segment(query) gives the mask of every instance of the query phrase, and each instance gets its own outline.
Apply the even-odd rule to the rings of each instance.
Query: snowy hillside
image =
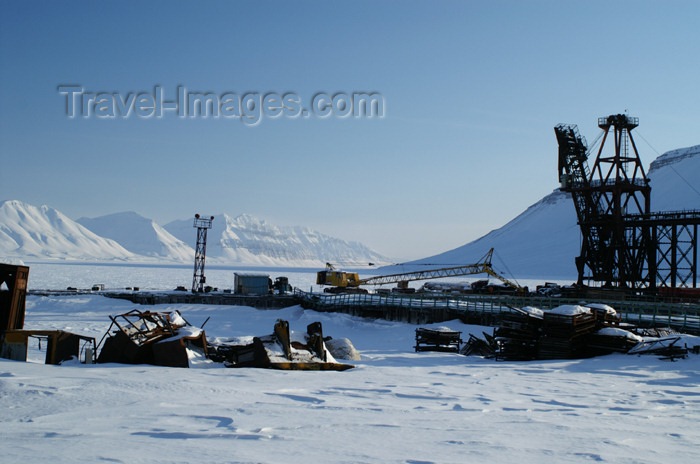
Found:
[[[651,196],[651,211],[660,211],[700,209],[700,144],[692,147],[674,150],[665,153],[651,163],[648,175],[651,180],[652,191]]]
[[[50,259],[79,261],[84,260],[117,260],[121,261],[134,260],[137,256],[128,251],[116,242],[99,236],[52,208],[45,206],[38,207],[14,200],[0,202],[0,256],[4,260],[17,259]]]
[[[510,222],[475,241],[450,251],[408,264],[467,264],[476,262],[493,246],[497,252],[493,262],[494,268],[507,276],[513,275],[518,278],[576,279],[577,273],[573,259],[580,254],[580,234],[573,202],[570,195],[557,190],[530,207]],[[647,174],[651,181],[651,210],[658,211],[700,209],[700,145],[669,151],[652,162]]]
[[[189,263],[194,257],[194,249],[173,236],[157,223],[134,212],[123,212],[95,218],[81,218],[76,221],[98,235],[114,240],[130,252],[141,255]]]
[[[220,214],[215,216],[211,229],[208,233],[207,252],[207,262],[218,263],[256,265],[307,266],[317,267],[328,261],[337,262],[388,262],[388,259],[357,242],[350,242],[328,236],[304,227],[278,227],[249,215],[240,215],[234,218],[225,214]],[[192,219],[174,221],[165,225],[165,229],[180,240],[194,242],[196,235]]]
[[[568,194],[556,190],[530,207],[510,222],[475,241],[451,251],[413,262],[408,264],[438,264],[455,265],[476,263],[491,247],[495,248],[495,255],[492,262],[494,268],[507,277],[528,278],[576,278],[576,270],[573,258],[578,255],[580,235],[575,212],[571,198]]]

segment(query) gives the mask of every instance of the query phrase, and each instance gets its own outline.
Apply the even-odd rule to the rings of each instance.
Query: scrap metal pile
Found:
[[[227,367],[258,367],[289,370],[334,370],[341,371],[355,367],[348,364],[338,363],[326,347],[321,322],[315,322],[308,325],[306,333],[301,334],[289,331],[289,322],[279,319],[275,324],[273,333],[266,336],[254,337],[250,343],[221,343],[214,347],[210,356],[212,360],[223,362]]]
[[[59,364],[72,359],[93,364],[97,351],[101,348],[96,362],[104,363],[148,364],[173,367],[190,367],[194,364],[220,362],[227,367],[254,367],[307,370],[346,370],[355,366],[337,362],[325,344],[331,337],[324,337],[321,322],[309,324],[305,334],[290,332],[288,321],[277,320],[272,334],[258,337],[248,337],[250,341],[239,343],[221,343],[209,341],[203,329],[208,319],[198,328],[189,323],[178,311],[158,312],[134,310],[110,317],[111,324],[97,346],[94,338],[57,330],[24,330],[24,323],[28,267],[0,263],[0,357],[20,361],[27,361],[30,340],[38,339],[40,352],[43,341],[46,352],[45,364]],[[339,357],[360,358],[349,340],[340,339],[334,345]]]
[[[168,312],[155,312],[134,310],[127,313],[110,317],[112,323],[100,343],[101,348],[97,363],[149,364],[174,367],[189,367],[193,361],[209,360],[222,363],[227,367],[256,367],[293,370],[346,370],[355,366],[337,362],[325,346],[321,322],[310,323],[305,334],[290,333],[288,321],[278,320],[271,335],[252,337],[251,343],[212,342],[207,339],[203,329],[194,327],[186,321],[178,311]]]
[[[198,356],[207,356],[207,344],[204,330],[191,326],[177,311],[169,312],[156,312],[133,310],[127,313],[115,316],[110,316],[112,323],[100,343],[104,342],[97,363],[106,363],[149,364],[174,367],[189,367],[189,359]],[[111,332],[114,327],[118,328]]]
[[[533,307],[511,308],[511,312],[503,314],[502,320],[492,335],[484,333],[484,339],[471,335],[461,352],[466,355],[476,355],[492,357],[498,360],[571,359],[589,357],[613,353],[646,354],[655,354],[671,360],[686,356],[689,351],[700,352],[700,346],[695,345],[688,347],[684,342],[682,336],[669,329],[663,331],[644,329],[622,324],[614,309],[606,305],[592,304],[585,306],[563,305],[548,311],[543,311]]]

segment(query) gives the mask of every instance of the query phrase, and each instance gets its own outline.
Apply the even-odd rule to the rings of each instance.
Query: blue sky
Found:
[[[554,124],[575,122],[590,141],[598,134],[597,117],[625,111],[640,118],[639,132],[658,152],[698,144],[700,5],[696,2],[397,2],[0,2],[0,198],[50,205],[75,219],[133,210],[162,224],[195,214],[248,213],[280,225],[306,225],[330,235],[362,242],[397,260],[420,258],[458,247],[504,224],[557,186]],[[151,92],[159,84],[168,98],[175,97],[179,84],[190,90],[215,93],[296,92],[306,106],[316,92],[380,92],[386,104],[384,118],[264,118],[252,128],[232,118],[179,118],[173,113],[160,118],[68,118],[58,86],[73,84],[92,92],[127,93]],[[658,155],[645,142],[637,142],[646,165]]]

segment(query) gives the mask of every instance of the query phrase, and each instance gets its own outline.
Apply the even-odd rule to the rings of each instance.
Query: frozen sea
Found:
[[[30,267],[29,288],[36,290],[63,290],[69,287],[84,289],[90,288],[95,284],[104,284],[107,289],[121,289],[129,287],[138,287],[142,290],[171,290],[181,285],[188,289],[192,288],[193,266],[175,265],[96,264],[26,263]],[[224,267],[210,266],[205,268],[206,284],[221,290],[234,288],[234,273],[263,274],[269,275],[273,280],[279,276],[287,276],[291,285],[305,291],[322,291],[321,287],[316,284],[316,274],[320,269],[298,268]],[[447,282],[471,282],[489,277],[484,275],[469,276],[438,279]],[[380,269],[368,269],[352,270],[359,273],[361,278],[382,274]],[[521,285],[533,288],[544,280],[513,279]],[[554,279],[550,281],[565,285],[573,283],[569,280],[560,280]],[[423,282],[410,282],[411,287],[418,288]],[[392,284],[384,288],[392,288]]]

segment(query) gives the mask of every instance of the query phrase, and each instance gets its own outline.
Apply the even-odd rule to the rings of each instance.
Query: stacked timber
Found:
[[[589,354],[593,356],[607,354],[617,352],[626,353],[643,341],[643,338],[629,331],[616,327],[609,326],[600,329],[593,333],[589,334],[586,338],[586,346]]]
[[[452,330],[444,327],[436,328],[420,328],[416,329],[416,344],[414,348],[416,352],[425,351],[459,352],[461,341],[461,332]]]
[[[539,340],[542,327],[542,321],[541,314],[537,313],[529,312],[523,309],[511,308],[513,312],[503,314],[499,327],[494,331],[495,349],[495,358],[501,360],[528,360],[537,359]]]
[[[543,318],[542,334],[539,347],[539,359],[551,359],[574,358],[586,356],[586,336],[596,331],[596,314],[583,306],[563,305],[544,313]]]
[[[700,346],[697,342],[697,337],[680,335],[671,329],[643,329],[627,323],[623,324],[613,307],[601,304],[586,304],[585,306],[575,305],[564,305],[545,311],[533,307],[511,308],[511,312],[503,314],[500,324],[494,331],[494,337],[484,333],[483,340],[471,334],[462,353],[466,355],[475,355],[505,360],[561,359],[582,358],[615,353],[644,354],[656,354],[662,359],[673,360],[686,357],[690,352],[700,354]]]
[[[564,305],[545,311],[530,307],[520,308],[511,308],[511,312],[504,314],[500,323],[494,332],[494,351],[496,359],[507,360],[560,359],[579,358],[617,352],[627,352],[637,341],[632,334],[619,328],[619,318],[612,307],[591,304],[590,306]]]

